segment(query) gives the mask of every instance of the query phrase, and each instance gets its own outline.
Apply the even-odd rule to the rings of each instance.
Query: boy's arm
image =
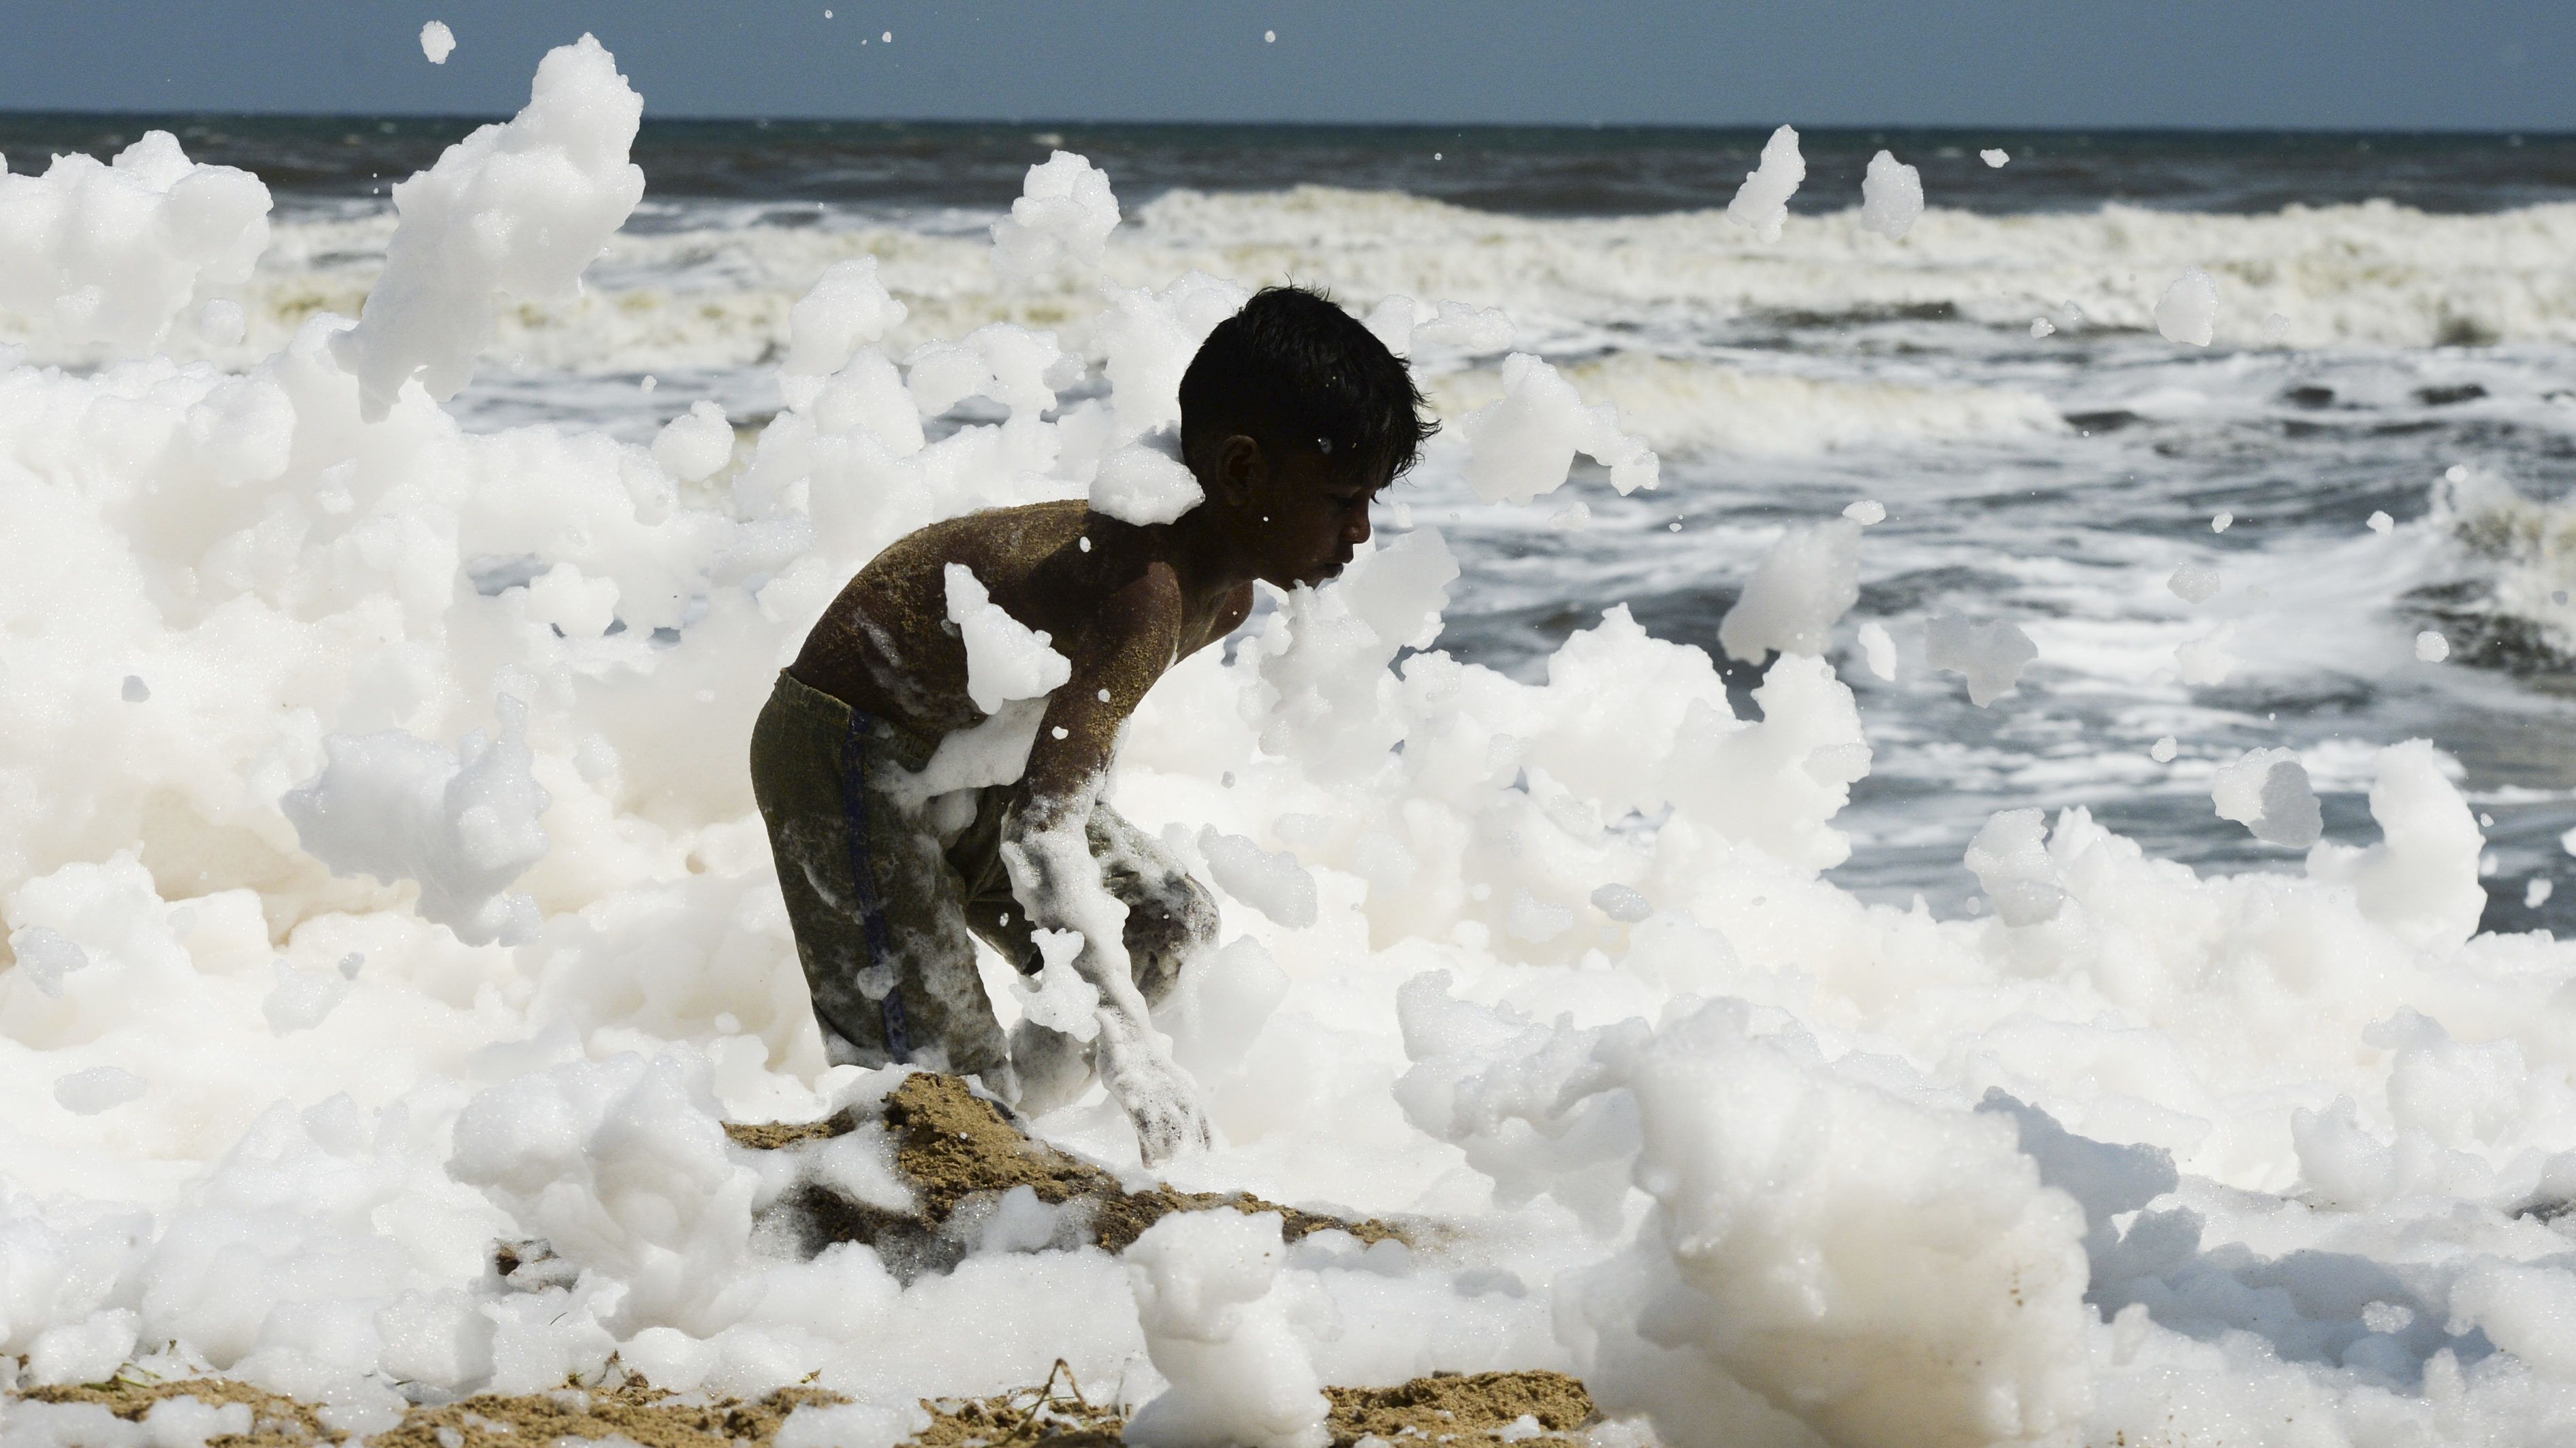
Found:
[[[1183,613],[1178,583],[1167,566],[1155,564],[1138,580],[1108,597],[1069,651],[1072,673],[1050,698],[1017,793],[1003,817],[1001,852],[1016,895],[1032,927],[1079,931],[1085,940],[1074,966],[1099,992],[1097,1063],[1103,1083],[1134,1121],[1144,1159],[1153,1164],[1209,1137],[1191,1085],[1154,1035],[1123,944],[1124,908],[1106,891],[1084,831],[1115,751],[1120,726],[1180,650]]]

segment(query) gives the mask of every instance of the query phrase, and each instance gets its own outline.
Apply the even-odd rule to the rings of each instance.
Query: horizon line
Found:
[[[643,127],[701,125],[904,127],[1060,130],[1177,130],[1260,129],[1296,132],[1528,132],[1726,134],[1765,135],[1785,123],[1804,136],[1957,135],[2092,136],[2273,136],[2287,139],[2341,137],[2423,139],[2576,140],[2576,129],[2457,127],[2343,127],[2300,125],[1921,123],[1854,123],[1623,121],[1385,121],[894,117],[890,116],[669,114],[643,116]],[[102,110],[0,106],[0,123],[32,120],[390,122],[487,124],[509,120],[516,112],[173,109]]]

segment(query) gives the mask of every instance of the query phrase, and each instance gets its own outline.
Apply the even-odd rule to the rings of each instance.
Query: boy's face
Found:
[[[1282,588],[1320,584],[1339,575],[1371,533],[1368,506],[1390,480],[1356,464],[1313,452],[1265,452],[1259,475],[1250,480],[1239,522],[1261,578]]]

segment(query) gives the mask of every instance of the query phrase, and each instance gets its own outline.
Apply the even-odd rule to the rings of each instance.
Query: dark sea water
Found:
[[[633,154],[663,198],[816,201],[903,210],[928,207],[1003,209],[1018,193],[1024,169],[1051,147],[1077,151],[1112,173],[1131,207],[1173,189],[1270,191],[1310,183],[1392,191],[1533,217],[1646,214],[1721,205],[1756,162],[1767,131],[1739,129],[1098,125],[646,120]],[[2110,201],[2232,215],[2384,197],[2432,213],[2478,213],[2576,197],[2576,135],[2159,131],[1865,130],[1802,130],[1810,180],[1791,207],[1805,214],[1840,209],[1875,150],[1890,148],[1920,166],[1942,205],[1990,214],[2090,209]],[[255,169],[283,197],[353,199],[425,166],[479,118],[0,114],[0,149],[19,171],[51,151],[112,152],[154,126],[174,131],[194,158]],[[2004,148],[2012,164],[1989,169],[1976,153]]]

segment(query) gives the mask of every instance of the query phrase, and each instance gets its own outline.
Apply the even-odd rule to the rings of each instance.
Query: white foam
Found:
[[[1178,456],[1177,432],[1167,430],[1153,433],[1104,459],[1090,487],[1089,502],[1094,510],[1139,526],[1172,522],[1204,500],[1204,489]]]
[[[1064,269],[1086,271],[1099,265],[1107,236],[1118,226],[1120,211],[1106,174],[1080,156],[1057,149],[1047,161],[1029,167],[1021,196],[1013,203],[1010,215],[991,229],[994,268],[1006,278],[1039,278]]]
[[[2218,303],[2216,287],[2208,273],[2195,266],[2187,269],[2167,287],[2156,303],[2154,314],[2157,330],[2169,341],[2204,347],[2213,341]]]
[[[1041,698],[1070,677],[1071,661],[1051,646],[1051,635],[1027,628],[996,603],[966,565],[950,563],[944,572],[948,618],[958,629],[967,657],[967,693],[978,709],[990,715],[998,712],[1006,701]]]
[[[2222,588],[2222,578],[2216,569],[2205,565],[2182,564],[2168,577],[2167,588],[2177,597],[2187,603],[2196,605],[2205,602]]]
[[[1784,124],[1771,135],[1762,149],[1756,170],[1749,173],[1725,211],[1728,219],[1754,233],[1766,244],[1779,241],[1787,215],[1786,204],[1805,178],[1806,168],[1798,147],[1798,132]]]
[[[1881,150],[1870,159],[1864,178],[1861,220],[1863,227],[1883,233],[1892,240],[1901,240],[1919,219],[1924,209],[1923,190],[1917,168],[1896,162],[1891,153]]]
[[[1759,663],[1769,651],[1816,655],[1826,649],[1834,626],[1859,598],[1858,557],[1862,525],[1848,518],[1790,529],[1760,561],[1736,603],[1721,621],[1718,640],[1732,658]]]
[[[419,33],[419,45],[426,59],[434,65],[442,65],[454,50],[456,42],[452,30],[442,21],[432,20],[424,23]]]
[[[1996,698],[2015,690],[2020,672],[2037,657],[2037,647],[2018,626],[2003,620],[1974,623],[1959,615],[1937,614],[1926,620],[1926,661],[1933,670],[1959,673],[1965,678],[1970,702],[1983,708]]]
[[[500,297],[547,303],[579,295],[582,273],[641,198],[645,177],[627,160],[643,105],[598,41],[587,36],[549,52],[539,66],[528,106],[508,123],[484,126],[442,153],[435,166],[395,185],[391,196],[402,221],[388,243],[383,274],[369,292],[357,326],[334,340],[335,352],[359,379],[365,417],[380,421],[406,382],[417,379],[432,398],[451,398],[470,378],[473,359],[494,337]]]
[[[246,281],[270,237],[270,193],[255,176],[232,167],[192,164],[170,132],[153,129],[106,164],[79,152],[56,155],[42,175],[0,174],[0,308],[29,322],[38,336],[76,345],[103,342],[120,349],[148,349],[160,343],[180,313]]]
[[[278,802],[304,850],[339,874],[366,874],[389,883],[417,882],[421,917],[448,926],[465,942],[518,944],[537,930],[537,907],[529,895],[508,893],[508,887],[545,855],[551,841],[539,820],[553,801],[531,772],[533,756],[524,736],[525,703],[505,694],[495,704],[503,725],[497,737],[469,732],[453,753],[398,728],[365,735],[332,734],[322,741],[325,767]],[[308,1006],[287,1006],[288,1019],[305,1025]]]
[[[1301,1335],[1331,1331],[1330,1305],[1302,1274],[1284,1276],[1280,1215],[1215,1212],[1168,1215],[1149,1228],[1126,1253],[1149,1354],[1169,1386],[1138,1409],[1126,1427],[1126,1440],[1150,1448],[1323,1448],[1331,1439],[1324,1423],[1330,1408]]]
[[[2272,844],[2303,848],[2316,844],[2323,830],[2320,808],[2305,768],[2293,751],[2286,749],[2255,749],[2218,771],[2211,787],[2217,815],[2242,823],[2259,839]]]
[[[1477,495],[1491,502],[1526,503],[1563,485],[1578,450],[1610,469],[1614,489],[1623,494],[1656,485],[1658,461],[1640,440],[1621,432],[1615,405],[1585,406],[1573,387],[1555,368],[1533,354],[1514,353],[1501,365],[1501,396],[1459,420],[1459,431],[1469,451],[1464,476]]]

